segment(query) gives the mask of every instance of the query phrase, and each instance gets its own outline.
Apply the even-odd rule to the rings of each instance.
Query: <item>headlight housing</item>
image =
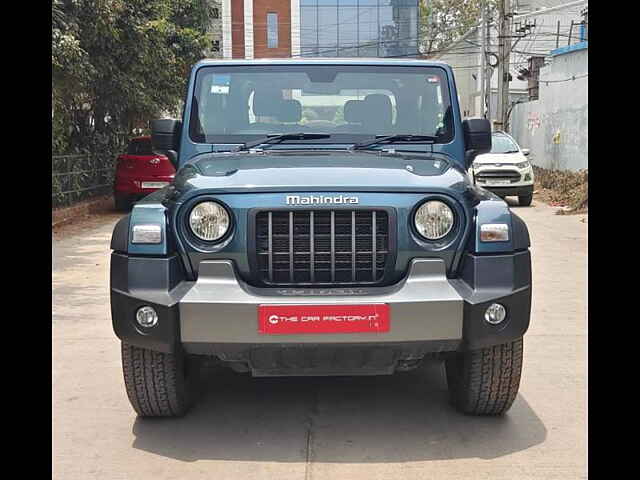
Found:
[[[417,231],[420,235],[429,240],[436,240],[441,239],[447,235],[452,230],[454,223],[454,214],[452,209],[444,202],[437,200],[430,200],[423,203],[416,211],[414,217],[414,224]]]
[[[188,223],[191,231],[198,239],[209,242],[213,242],[222,238],[228,232],[230,225],[230,218],[226,209],[221,205],[214,201],[203,201],[192,208],[189,216]]]
[[[528,168],[530,166],[530,162],[528,161],[525,161],[515,164],[516,167],[520,169]]]

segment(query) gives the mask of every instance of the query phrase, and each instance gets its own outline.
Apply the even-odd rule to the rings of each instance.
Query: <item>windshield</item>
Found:
[[[226,66],[201,68],[197,74],[190,120],[190,135],[192,140],[199,143],[236,143],[254,140],[266,135],[290,133],[328,133],[331,137],[318,143],[360,142],[379,135],[405,134],[434,136],[439,144],[449,142],[453,137],[453,120],[445,70],[437,67],[327,65],[253,66]]]
[[[515,153],[519,151],[518,146],[509,138],[503,135],[493,135],[492,140],[492,144],[491,153]]]

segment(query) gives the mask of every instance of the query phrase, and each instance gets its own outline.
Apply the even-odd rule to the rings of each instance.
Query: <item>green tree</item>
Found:
[[[176,114],[185,91],[188,71],[193,64],[203,57],[207,40],[206,33],[211,16],[211,7],[206,0],[52,0],[52,99],[53,147],[54,153],[72,153],[115,147],[122,135],[129,135],[134,127],[138,127],[164,112]]]
[[[482,0],[421,0],[420,5],[420,21],[419,44],[422,54],[428,57],[435,55],[469,31],[473,27],[480,24],[481,16],[481,10]],[[486,0],[491,17],[496,7],[496,0]]]

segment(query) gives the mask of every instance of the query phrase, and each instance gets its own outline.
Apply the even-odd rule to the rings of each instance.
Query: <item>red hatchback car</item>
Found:
[[[134,202],[152,192],[167,185],[173,181],[175,174],[175,169],[166,156],[153,153],[150,136],[134,137],[129,143],[126,154],[120,155],[117,160],[114,188],[115,207],[120,210],[128,210]]]

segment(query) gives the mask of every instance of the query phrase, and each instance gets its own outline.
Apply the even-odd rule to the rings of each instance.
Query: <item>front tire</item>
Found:
[[[451,402],[462,413],[477,415],[502,415],[510,408],[518,392],[521,375],[523,352],[523,340],[521,338],[514,341],[490,347],[458,353],[446,360],[446,373]]]
[[[184,415],[191,407],[194,399],[196,382],[199,371],[198,364],[179,352],[172,354],[159,352],[135,346],[122,342],[122,360],[125,386],[130,403],[139,416],[146,417],[176,417]]]
[[[530,206],[532,202],[533,196],[531,193],[530,195],[526,195],[518,196],[519,204],[521,206]]]

